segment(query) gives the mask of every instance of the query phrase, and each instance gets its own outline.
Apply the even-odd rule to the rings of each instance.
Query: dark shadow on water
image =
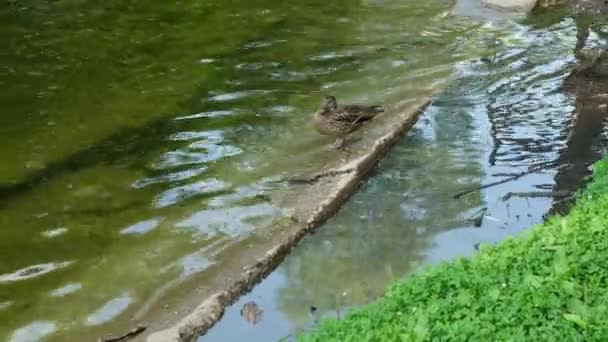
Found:
[[[591,172],[590,166],[604,155],[608,140],[607,130],[608,108],[608,97],[602,96],[608,92],[608,79],[592,79],[584,77],[569,77],[565,84],[566,91],[576,98],[574,111],[571,122],[564,131],[565,146],[561,151],[558,159],[559,167],[555,177],[554,191],[566,191],[570,193],[575,192],[583,186]],[[552,213],[565,213],[572,204],[572,200],[566,201],[556,201],[552,209]]]
[[[160,145],[165,142],[158,137],[165,137],[171,130],[166,120],[160,120],[145,127],[134,129],[129,129],[115,134],[101,141],[96,145],[85,148],[74,154],[62,160],[49,164],[41,170],[31,175],[25,180],[13,185],[0,185],[0,207],[6,204],[22,193],[39,186],[52,178],[63,173],[76,172],[80,170],[99,163],[117,163],[126,158],[132,159],[132,156],[145,153],[146,149],[154,149],[154,146]]]

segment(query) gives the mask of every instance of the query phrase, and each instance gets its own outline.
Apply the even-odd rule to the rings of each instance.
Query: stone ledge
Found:
[[[481,0],[484,4],[490,7],[506,10],[522,12],[528,12],[532,10],[536,5],[536,0]]]

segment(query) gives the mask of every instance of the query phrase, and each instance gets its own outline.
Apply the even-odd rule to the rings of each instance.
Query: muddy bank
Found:
[[[208,330],[223,314],[224,309],[276,268],[293,247],[305,236],[334,214],[345,200],[355,192],[359,185],[376,163],[402,135],[410,129],[424,110],[439,87],[435,86],[419,90],[419,95],[408,101],[394,105],[385,113],[354,136],[349,145],[352,154],[346,159],[339,152],[327,151],[336,154],[335,159],[313,174],[297,175],[284,180],[285,187],[271,196],[274,203],[291,211],[291,222],[283,222],[274,227],[277,231],[258,239],[247,248],[236,251],[229,263],[223,264],[221,269],[210,267],[208,281],[198,287],[196,291],[184,294],[176,302],[181,303],[169,313],[160,314],[152,318],[151,327],[137,339],[143,341],[191,341]]]

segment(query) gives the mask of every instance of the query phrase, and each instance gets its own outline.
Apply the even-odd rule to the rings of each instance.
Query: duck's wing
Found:
[[[369,106],[351,105],[340,107],[334,114],[335,120],[340,121],[345,123],[356,124],[369,120],[376,116],[378,114],[384,111],[381,106]]]

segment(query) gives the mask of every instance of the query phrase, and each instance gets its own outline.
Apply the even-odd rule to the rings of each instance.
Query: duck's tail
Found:
[[[370,107],[377,113],[381,113],[385,111],[383,106],[381,105],[375,105]]]

